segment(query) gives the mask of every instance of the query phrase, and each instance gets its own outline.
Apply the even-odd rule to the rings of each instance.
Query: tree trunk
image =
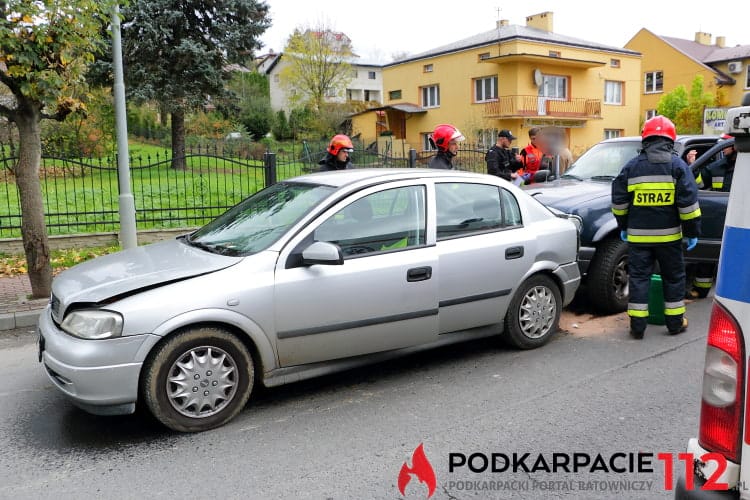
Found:
[[[172,168],[178,170],[186,170],[185,149],[185,118],[183,109],[177,109],[171,112],[171,117],[172,157]]]
[[[51,293],[52,275],[49,246],[44,214],[44,209],[39,172],[41,160],[40,110],[30,105],[25,113],[20,113],[15,117],[19,132],[19,160],[15,167],[16,180],[19,193],[22,217],[22,237],[33,298],[49,297]]]

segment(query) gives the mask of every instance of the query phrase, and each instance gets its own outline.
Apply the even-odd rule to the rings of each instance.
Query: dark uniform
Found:
[[[697,175],[696,180],[700,189],[709,189],[715,191],[729,192],[731,188],[733,173],[737,155],[735,149],[730,155],[726,155],[703,168]],[[713,278],[716,271],[716,265],[712,263],[699,263],[695,265],[695,275],[692,282],[692,290],[688,295],[692,298],[703,298],[707,296],[713,284]]]
[[[320,171],[328,171],[348,169],[353,169],[354,167],[352,163],[348,157],[345,162],[341,162],[337,160],[336,156],[327,152],[325,157],[319,161]]]
[[[644,139],[644,148],[638,156],[626,164],[612,184],[612,209],[621,230],[627,230],[627,238],[629,245],[629,288],[630,298],[628,306],[631,334],[638,339],[642,337],[647,325],[650,278],[654,268],[654,261],[658,262],[662,278],[665,304],[664,314],[667,328],[671,334],[682,332],[686,326],[683,322],[685,287],[685,271],[682,246],[683,232],[688,238],[700,236],[700,209],[698,203],[698,189],[693,175],[685,162],[672,152],[673,140],[659,135]]]
[[[452,160],[453,156],[446,151],[438,151],[434,157],[430,161],[428,165],[429,168],[444,169],[453,169]]]
[[[517,161],[514,154],[510,149],[503,148],[495,144],[486,153],[485,158],[488,174],[497,176],[509,181],[511,180],[511,173],[513,173],[523,166],[521,162]]]

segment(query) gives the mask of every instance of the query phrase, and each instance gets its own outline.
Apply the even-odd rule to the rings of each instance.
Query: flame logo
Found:
[[[412,478],[412,474],[422,483],[426,485],[428,489],[428,499],[434,494],[436,487],[436,476],[433,467],[425,455],[422,442],[414,451],[412,455],[412,465],[410,468],[405,461],[401,468],[398,478],[398,487],[401,495],[405,495],[405,490]]]

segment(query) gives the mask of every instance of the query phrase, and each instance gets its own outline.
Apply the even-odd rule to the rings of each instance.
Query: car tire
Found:
[[[599,246],[588,270],[587,283],[588,296],[593,306],[600,311],[608,314],[626,311],[629,298],[628,271],[628,244],[620,239],[607,239]]]
[[[556,283],[550,278],[544,275],[538,274],[527,279],[519,286],[511,301],[504,320],[504,334],[507,340],[514,346],[520,349],[531,349],[539,347],[547,343],[557,330],[562,307],[561,293]]]
[[[141,387],[141,395],[150,412],[157,420],[170,429],[182,432],[198,432],[221,426],[236,416],[243,408],[249,399],[254,383],[255,370],[252,356],[240,339],[226,331],[215,328],[196,328],[177,333],[156,347],[145,364]]]

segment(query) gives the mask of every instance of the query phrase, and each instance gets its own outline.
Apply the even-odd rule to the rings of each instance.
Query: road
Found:
[[[0,498],[68,499],[99,498],[386,499],[427,498],[428,488],[413,478],[401,496],[397,484],[400,469],[421,442],[437,478],[434,498],[670,498],[672,492],[664,490],[664,466],[655,454],[683,452],[688,438],[697,432],[706,327],[711,305],[708,299],[689,304],[690,330],[670,338],[662,327],[650,326],[643,341],[630,339],[625,329],[600,332],[570,329],[539,350],[521,352],[505,347],[490,339],[414,355],[399,360],[257,393],[245,411],[223,428],[199,434],[185,435],[169,432],[142,415],[96,418],[76,409],[51,387],[37,362],[33,332],[19,329],[0,336],[0,479]],[[571,457],[576,453],[602,457],[640,452],[653,455],[650,471],[616,473],[582,469],[576,472],[471,472],[466,466],[449,473],[449,454],[517,454],[530,453],[529,468],[540,454],[551,460],[553,453]],[[629,492],[581,491],[585,487],[611,488],[605,481],[616,481]],[[475,469],[481,465],[481,455],[471,461]],[[476,490],[484,486],[505,490]]]

